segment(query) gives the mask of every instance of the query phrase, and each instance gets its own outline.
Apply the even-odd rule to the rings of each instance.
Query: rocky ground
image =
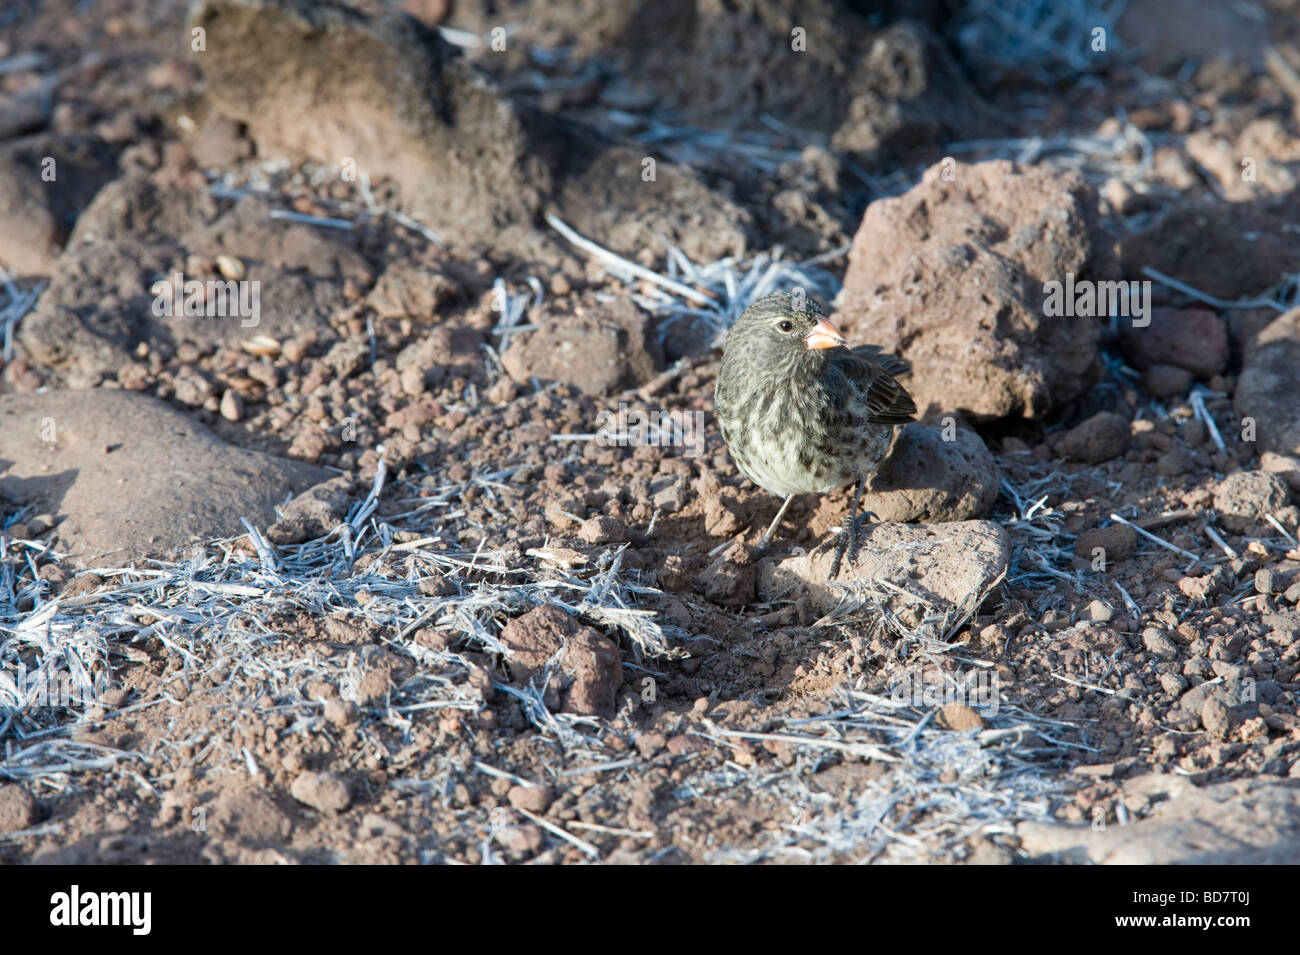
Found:
[[[1228,4],[1133,0],[1116,23],[1103,4],[1058,4],[1053,27],[1029,22],[1039,3],[513,2],[304,3],[300,0],[68,1],[13,4],[0,15],[0,854],[6,862],[1280,862],[1300,859],[1300,415],[1295,370],[1300,364],[1300,20],[1292,0]],[[822,299],[850,341],[879,343],[909,358],[921,421],[904,429],[864,504],[880,518],[855,566],[828,582],[829,549],[851,492],[795,501],[769,554],[754,546],[780,502],[737,474],[711,416],[722,334],[742,308],[765,291],[793,286]],[[1045,286],[1145,281],[1151,310],[1054,313]],[[209,284],[175,315],[155,283],[177,275]],[[59,706],[35,693],[50,684],[75,691]]]

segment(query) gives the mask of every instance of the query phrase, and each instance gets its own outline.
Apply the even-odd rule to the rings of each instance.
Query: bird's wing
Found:
[[[894,377],[910,371],[910,365],[904,360],[892,354],[881,354],[879,347],[867,345],[848,350],[837,350],[832,360],[847,379],[850,387],[857,390],[866,402],[870,421],[882,424],[904,424],[913,420],[917,410],[913,400],[906,390]]]
[[[850,349],[853,355],[875,363],[885,372],[895,378],[911,372],[911,364],[905,359],[891,353],[881,353],[881,346],[875,345],[859,345]]]

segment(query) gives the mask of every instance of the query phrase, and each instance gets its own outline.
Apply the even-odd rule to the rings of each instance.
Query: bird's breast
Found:
[[[843,457],[836,449],[831,431],[836,418],[825,396],[817,387],[784,381],[766,388],[756,387],[736,396],[725,416],[720,415],[724,438],[738,467],[745,476],[767,490],[780,495],[830,491],[848,482],[854,475],[845,473]]]

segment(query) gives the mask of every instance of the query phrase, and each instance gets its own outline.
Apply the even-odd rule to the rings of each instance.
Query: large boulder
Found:
[[[1035,861],[1117,865],[1167,865],[1294,864],[1300,861],[1300,781],[1259,778],[1219,784],[1198,789],[1184,778],[1150,773],[1124,783],[1125,795],[1155,803],[1149,817],[1121,826],[1066,825],[1025,821],[1016,826],[1022,849]]]
[[[879,523],[867,529],[856,561],[842,563],[839,578],[829,578],[834,548],[828,547],[776,561],[766,560],[758,565],[757,594],[762,601],[807,599],[814,612],[831,615],[841,623],[863,614],[871,615],[886,611],[905,626],[919,627],[927,620],[954,623],[966,612],[973,611],[1007,570],[1010,554],[1010,541],[1001,526],[989,521],[966,521],[940,524]]]
[[[1250,344],[1234,397],[1234,408],[1241,419],[1251,418],[1261,449],[1282,455],[1293,456],[1300,455],[1300,407],[1297,403],[1297,370],[1300,366],[1300,307],[1279,316],[1258,333]]]
[[[161,187],[140,178],[117,179],[104,188],[80,217],[37,308],[20,326],[19,340],[37,363],[76,376],[116,373],[141,344],[172,347],[184,339],[203,345],[234,344],[260,334],[282,339],[310,331],[323,338],[333,337],[328,318],[347,304],[341,291],[344,279],[369,285],[372,272],[347,234],[271,218],[266,200],[248,195],[220,216],[207,192]],[[200,303],[204,315],[187,314],[160,281],[175,285],[178,273],[183,282],[198,281],[215,292]],[[233,285],[216,267],[219,257],[228,257],[241,267],[243,278]],[[203,272],[185,271],[199,262]]]
[[[886,462],[872,478],[860,505],[884,522],[929,522],[962,521],[984,515],[997,498],[1001,476],[994,457],[978,434],[969,428],[957,428],[955,421],[942,426],[913,423],[900,430]]]
[[[394,180],[413,213],[435,229],[455,229],[460,236],[488,240],[503,226],[531,222],[549,185],[549,173],[541,162],[530,157],[522,124],[509,103],[431,28],[396,12],[372,17],[340,5],[301,0],[201,0],[191,9],[190,28],[205,30],[205,50],[193,54],[202,70],[211,100],[220,112],[245,124],[260,154],[319,161]]]
[[[51,514],[57,524],[52,541],[56,549],[84,563],[96,560],[117,565],[143,556],[168,553],[195,538],[207,539],[243,533],[241,517],[263,527],[276,519],[275,509],[289,494],[303,491],[332,476],[319,468],[229,446],[192,419],[149,396],[109,389],[0,396],[0,496]]]
[[[1206,200],[1177,204],[1151,226],[1125,239],[1120,250],[1125,279],[1146,280],[1143,268],[1147,266],[1212,296],[1229,300],[1259,295],[1287,275],[1300,271],[1300,245],[1289,230],[1297,215],[1297,198],[1289,197],[1257,203],[1237,203]]]
[[[930,168],[917,186],[902,196],[878,201],[869,206],[854,241],[835,319],[852,341],[879,344],[908,358],[914,369],[908,386],[922,411],[960,410],[981,421],[1009,417],[1040,418],[1083,393],[1098,376],[1100,323],[1095,317],[1048,316],[1046,283],[1111,279],[1114,269],[1113,256],[1099,226],[1094,190],[1079,176],[1054,170],[1020,167],[1005,160],[967,165],[946,160]]]

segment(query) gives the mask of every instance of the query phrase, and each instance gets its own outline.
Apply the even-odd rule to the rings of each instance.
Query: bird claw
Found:
[[[838,577],[843,560],[847,556],[849,567],[855,563],[865,535],[861,533],[859,525],[868,525],[877,518],[875,514],[869,511],[865,511],[854,517],[846,519],[836,542],[832,563],[828,576],[832,579]]]

